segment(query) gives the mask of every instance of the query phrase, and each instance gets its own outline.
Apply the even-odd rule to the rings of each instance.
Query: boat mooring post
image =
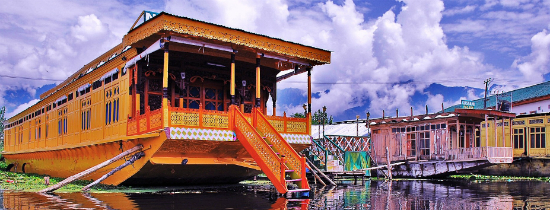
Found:
[[[392,169],[391,162],[390,158],[389,151],[388,147],[386,147],[386,152],[387,162],[388,176],[389,180],[392,180]]]

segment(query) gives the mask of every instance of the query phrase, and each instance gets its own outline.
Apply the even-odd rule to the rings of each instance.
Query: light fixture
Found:
[[[222,51],[231,52],[236,52],[231,47],[222,45],[213,44],[205,42],[194,40],[186,39],[181,37],[173,36],[170,39],[171,42],[181,43],[190,45],[208,48]]]
[[[266,58],[268,58],[275,59],[292,63],[297,64],[303,65],[306,66],[310,66],[310,64],[308,63],[303,62],[292,59],[288,59],[280,56],[271,55],[262,53],[258,53],[258,55],[260,55]]]
[[[225,65],[214,63],[208,62],[205,64],[212,66],[214,66],[223,68],[227,67]]]
[[[246,80],[242,80],[242,87],[245,87],[246,85]]]

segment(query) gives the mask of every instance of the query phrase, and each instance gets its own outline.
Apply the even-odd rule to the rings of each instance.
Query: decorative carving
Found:
[[[239,141],[247,141],[253,148],[253,149],[267,166],[269,167],[271,173],[276,174],[275,178],[279,181],[282,181],[280,176],[277,175],[281,174],[281,169],[279,159],[273,151],[266,143],[257,133],[254,128],[241,113],[235,110],[234,114],[235,118],[235,126],[238,132],[239,131],[244,135],[244,139],[239,139]]]
[[[277,151],[282,155],[285,155],[286,159],[285,159],[287,164],[291,169],[295,170],[296,173],[301,176],[302,172],[300,156],[290,146],[278,132],[273,128],[268,120],[255,108],[255,112],[257,121],[257,129],[265,135],[266,139],[273,147]]]
[[[201,23],[187,19],[170,17],[169,15],[161,15],[161,16],[147,22],[127,34],[123,40],[123,45],[126,46],[133,44],[163,30],[198,37],[225,42],[248,47],[268,52],[272,52],[276,53],[315,61],[323,63],[330,63],[330,52],[297,44],[287,42],[280,40],[236,30],[229,30],[224,27]]]
[[[300,122],[292,121],[288,121],[287,124],[287,132],[292,133],[305,133],[307,132],[306,127],[307,122]]]

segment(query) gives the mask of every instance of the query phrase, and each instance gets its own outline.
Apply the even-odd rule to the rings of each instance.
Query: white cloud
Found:
[[[35,100],[32,100],[27,103],[20,104],[20,105],[16,107],[13,111],[7,110],[6,111],[5,118],[7,119],[12,117],[21,112],[25,110],[29,107],[35,104],[40,101],[37,99],[33,99]]]
[[[462,8],[458,8],[446,10],[443,13],[444,16],[452,16],[460,14],[464,14],[472,12],[476,9],[477,6],[472,5],[468,5]]]
[[[550,35],[546,29],[534,35],[531,39],[531,54],[525,57],[515,60],[512,66],[513,68],[517,68],[530,83],[538,83],[543,81],[543,75],[550,72],[550,68],[549,64],[550,58]]]
[[[104,37],[108,33],[107,29],[97,17],[93,14],[89,15],[83,16],[78,16],[78,25],[71,27],[71,33],[77,40],[85,42],[91,39],[100,38]]]

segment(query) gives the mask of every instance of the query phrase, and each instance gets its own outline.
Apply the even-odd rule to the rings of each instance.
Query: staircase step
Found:
[[[288,190],[288,192],[303,192],[311,190],[309,189],[294,189],[292,190]]]
[[[288,180],[284,180],[287,182],[295,182],[302,181],[302,179],[292,179]]]
[[[290,172],[294,172],[296,170],[285,170],[285,172],[288,172],[286,173]]]

